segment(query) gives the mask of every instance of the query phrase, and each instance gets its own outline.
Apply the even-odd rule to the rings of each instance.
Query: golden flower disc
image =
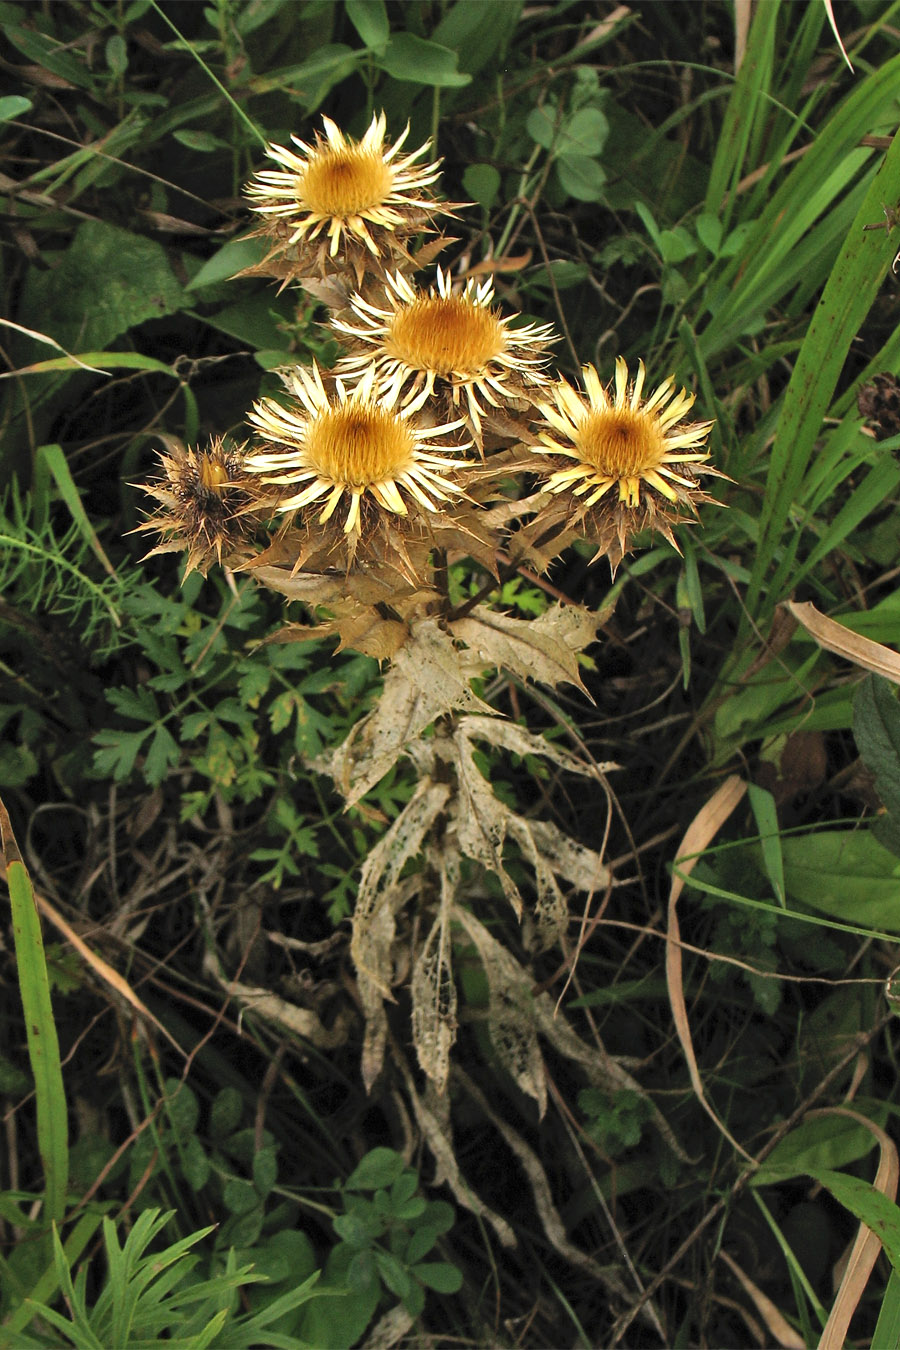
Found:
[[[459,295],[438,295],[419,298],[397,310],[391,320],[384,338],[384,348],[389,355],[413,369],[430,370],[446,378],[453,373],[477,373],[506,349],[506,337],[503,326],[492,311]]]
[[[579,426],[573,440],[585,462],[612,479],[623,479],[642,475],[647,469],[655,469],[664,461],[666,454],[665,436],[658,418],[625,408],[589,412]]]
[[[415,456],[415,441],[406,425],[389,410],[375,406],[356,406],[350,404],[329,409],[310,421],[306,436],[306,456],[308,464],[323,478],[356,490],[397,477],[412,467]]]
[[[342,149],[325,149],[313,156],[305,169],[296,178],[297,202],[318,216],[344,218],[357,215],[383,203],[392,192],[394,175],[391,166],[385,162],[381,153],[352,145]]]

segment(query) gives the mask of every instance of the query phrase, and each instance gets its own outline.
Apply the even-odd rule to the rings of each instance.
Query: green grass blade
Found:
[[[17,1344],[16,1340],[39,1312],[42,1306],[52,1301],[60,1282],[55,1258],[50,1263],[29,1292],[26,1301],[21,1303],[7,1318],[0,1329],[0,1349]],[[96,1232],[103,1215],[95,1209],[80,1216],[64,1246],[64,1253],[67,1266],[71,1270]]]
[[[65,1211],[68,1177],[67,1109],[57,1035],[50,998],[49,982],[37,907],[29,877],[16,844],[7,811],[0,801],[0,829],[10,897],[17,969],[26,1026],[29,1057],[35,1084],[36,1098],[38,1147],[44,1170],[45,1184],[44,1218],[49,1227],[51,1220],[62,1221]]]
[[[762,511],[759,547],[746,603],[750,613],[771,612],[782,597],[789,578],[778,577],[782,590],[770,585],[763,600],[766,578],[803,480],[848,351],[882,284],[888,260],[883,246],[880,255],[862,225],[878,217],[881,201],[893,197],[900,172],[900,133],[894,139],[863,200],[812,319],[787,390],[770,463],[765,500]],[[900,57],[890,64],[894,78],[900,77]]]
[[[708,182],[704,210],[714,214],[724,213],[726,229],[736,204],[735,188],[740,178],[754,122],[754,112],[763,105],[767,116],[770,111],[765,95],[769,90],[773,66],[775,37],[779,10],[778,2],[760,6],[751,25],[747,50],[729,100]]]
[[[89,520],[63,450],[58,444],[40,446],[36,453],[35,476],[35,495],[44,490],[48,474],[54,481],[80,532],[108,574],[115,577],[116,573],[101,544],[98,536]]]
[[[871,1345],[879,1350],[898,1350],[900,1346],[900,1276],[892,1270],[882,1303],[877,1322],[872,1338]]]

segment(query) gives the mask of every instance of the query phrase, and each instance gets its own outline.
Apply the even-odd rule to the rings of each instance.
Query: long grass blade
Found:
[[[44,1171],[45,1187],[44,1218],[48,1226],[52,1220],[61,1223],[65,1212],[68,1177],[68,1144],[67,1111],[57,1034],[51,1004],[49,982],[38,911],[30,880],[14,837],[10,820],[4,805],[0,801],[0,836],[6,865],[19,984],[25,1018],[29,1058],[35,1083],[38,1147]]]
[[[865,195],[815,311],[788,386],[770,463],[765,499],[762,512],[759,546],[746,600],[750,614],[769,614],[790,587],[790,577],[782,566],[767,586],[766,581],[793,505],[801,494],[801,486],[847,353],[882,284],[889,262],[886,254],[879,258],[862,226],[877,216],[881,200],[891,197],[900,173],[900,134],[896,135]],[[900,78],[900,57],[889,63],[895,81]]]

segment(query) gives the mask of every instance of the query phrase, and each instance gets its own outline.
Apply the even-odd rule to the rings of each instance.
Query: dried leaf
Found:
[[[500,1061],[523,1092],[537,1100],[540,1117],[545,1114],[547,1099],[546,1077],[536,1030],[533,978],[470,912],[460,907],[455,911],[455,915],[476,947],[489,987],[488,1027],[491,1039]]]
[[[685,1055],[693,1088],[701,1105],[733,1148],[749,1161],[751,1157],[733,1137],[707,1100],[693,1048],[690,1026],[683,989],[680,932],[676,906],[684,885],[700,854],[729,817],[744,795],[747,786],[735,775],[730,775],[697,814],[685,833],[678,851],[669,895],[666,943],[666,979],[676,1030]]]
[[[857,634],[843,624],[837,622],[820,613],[811,602],[785,602],[785,607],[813,638],[819,646],[862,668],[883,676],[900,685],[900,654],[884,645]]]
[[[537,887],[541,903],[550,914],[560,914],[551,872],[556,872],[588,891],[610,883],[610,873],[598,856],[569,840],[550,823],[527,820],[517,815],[497,797],[475,761],[472,741],[483,740],[520,755],[539,755],[574,773],[591,777],[615,765],[589,765],[562,748],[506,720],[469,715],[459,718],[454,736],[436,744],[437,752],[454,759],[460,799],[453,807],[459,850],[496,875],[518,918],[522,915],[522,900],[517,885],[504,865],[503,850],[508,834],[516,840],[535,864]]]
[[[466,737],[480,739],[522,756],[537,755],[549,760],[568,772],[595,778],[618,767],[614,762],[591,763],[577,757],[570,752],[541,736],[505,719],[490,719],[474,716],[467,716],[459,720],[460,729]]]
[[[407,1310],[403,1303],[399,1303],[383,1315],[368,1333],[365,1340],[366,1350],[390,1350],[408,1334],[416,1319]]]
[[[522,914],[522,899],[517,886],[504,866],[503,850],[510,818],[513,813],[497,797],[475,762],[468,724],[474,719],[464,718],[452,738],[458,789],[454,812],[457,841],[460,853],[478,862],[497,877],[518,919]]]
[[[533,619],[519,619],[498,613],[485,606],[478,606],[471,615],[450,623],[450,631],[464,642],[483,661],[499,668],[504,668],[524,679],[531,679],[554,687],[565,682],[571,683],[586,693],[578,671],[577,654],[595,640],[598,623],[597,615],[577,607],[555,604]]]
[[[871,1272],[881,1250],[881,1243],[877,1234],[861,1222],[840,1286],[819,1343],[819,1350],[839,1350],[843,1347],[851,1319],[859,1303]],[[873,1184],[875,1189],[893,1202],[896,1197],[900,1169],[897,1148],[892,1139],[874,1122],[862,1114],[845,1107],[834,1107],[808,1113],[812,1116],[836,1114],[849,1117],[868,1128],[878,1141],[880,1150],[879,1164]]]
[[[359,993],[366,1021],[362,1061],[363,1079],[368,1092],[381,1069],[387,1032],[387,1022],[383,1006],[384,998],[390,998],[396,915],[413,890],[421,884],[421,877],[411,878],[412,888],[400,885],[400,875],[407,861],[420,851],[425,837],[445,805],[450,792],[449,785],[425,779],[420,782],[406,806],[388,831],[370,852],[363,867],[354,917],[350,951],[356,968]]]
[[[266,989],[230,980],[220,973],[215,962],[205,964],[214,973],[219,984],[249,1012],[253,1013],[322,1049],[333,1049],[346,1043],[353,1015],[346,1007],[339,1012],[332,1027],[328,1029],[313,1010],[299,1007]]]
[[[688,1156],[677,1140],[670,1126],[647,1092],[616,1059],[609,1055],[598,1038],[593,1044],[584,1043],[547,993],[538,996],[534,1002],[536,1027],[561,1055],[581,1065],[592,1085],[609,1092],[628,1090],[641,1096],[651,1107],[653,1121],[662,1137],[679,1159],[688,1162]]]
[[[411,984],[412,1016],[412,1037],[420,1066],[440,1094],[445,1091],[449,1067],[449,1055],[456,1038],[457,1024],[457,994],[452,972],[450,922],[453,897],[459,881],[458,859],[445,855],[441,860],[441,895],[439,911],[414,966]]]
[[[750,1298],[764,1322],[771,1338],[771,1343],[778,1346],[780,1350],[805,1350],[806,1342],[794,1329],[772,1301],[747,1275],[739,1264],[725,1250],[719,1249],[718,1256],[723,1260]]]
[[[346,740],[323,766],[337,783],[349,806],[354,804],[380,780],[404,753],[408,745],[417,741],[425,729],[440,716],[453,710],[475,710],[491,714],[487,705],[472,692],[469,682],[471,674],[450,638],[432,618],[416,624],[407,643],[396,654],[393,665],[385,680],[383,693],[375,709],[357,725]]]
[[[545,1171],[533,1150],[499,1113],[495,1112],[485,1096],[476,1085],[462,1070],[454,1066],[454,1076],[493,1123],[517,1158],[530,1183],[536,1208],[548,1240],[555,1250],[570,1264],[586,1272],[619,1298],[627,1298],[629,1294],[615,1266],[603,1267],[569,1241],[563,1222],[554,1204],[550,1184]]]
[[[509,1248],[517,1246],[515,1234],[509,1224],[482,1201],[462,1175],[456,1157],[449,1119],[442,1121],[418,1095],[410,1070],[401,1055],[395,1054],[394,1060],[403,1075],[407,1092],[420,1128],[436,1162],[435,1186],[446,1183],[461,1206],[490,1222],[503,1246]]]
[[[598,852],[574,841],[550,821],[529,820],[527,824],[539,855],[558,877],[563,878],[580,891],[589,894],[604,890],[612,884],[612,873]],[[606,765],[607,769],[615,765]]]
[[[538,951],[545,951],[561,939],[568,924],[568,907],[555,878],[554,869],[543,855],[537,844],[532,826],[539,822],[531,822],[518,816],[512,816],[509,821],[509,832],[515,839],[524,855],[532,865],[535,877],[536,895],[530,916],[533,926],[533,937],[529,938],[529,946]]]

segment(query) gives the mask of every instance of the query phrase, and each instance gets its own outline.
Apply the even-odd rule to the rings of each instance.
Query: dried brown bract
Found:
[[[205,576],[211,563],[236,562],[247,551],[257,524],[251,513],[256,495],[252,480],[244,469],[244,447],[230,447],[217,438],[204,450],[186,449],[173,443],[170,454],[160,453],[163,478],[141,485],[158,503],[157,510],[137,528],[143,532],[158,532],[162,541],[145,556],[175,551],[187,552],[186,576],[195,569]]]

